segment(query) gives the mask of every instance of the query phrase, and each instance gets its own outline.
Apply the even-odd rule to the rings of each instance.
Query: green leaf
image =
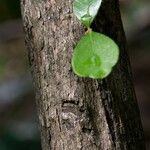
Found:
[[[84,35],[81,39],[79,43],[74,50],[73,56],[72,59],[72,66],[73,70],[78,76],[83,77],[88,77],[96,79],[100,78],[101,79],[105,78],[106,77],[110,74],[111,71],[113,66],[117,63],[119,55],[119,49],[115,42],[113,40],[106,36],[102,34],[91,31],[92,32],[88,32],[85,36]]]
[[[102,0],[75,0],[73,4],[73,9],[74,13],[77,17],[86,27],[90,27],[90,26],[98,12],[99,8],[101,4]]]

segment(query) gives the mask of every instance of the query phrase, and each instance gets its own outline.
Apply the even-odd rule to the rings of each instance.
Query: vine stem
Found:
[[[84,33],[87,34],[89,33],[92,32],[92,28],[88,27],[86,32]]]

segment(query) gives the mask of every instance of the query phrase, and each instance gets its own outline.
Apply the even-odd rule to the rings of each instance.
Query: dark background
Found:
[[[33,90],[32,85],[28,63],[27,54],[24,43],[24,37],[22,29],[21,17],[20,16],[19,0],[0,0],[0,150],[41,150],[40,145],[40,136],[38,128],[38,120],[36,114],[34,94]],[[120,0],[122,16],[123,22],[127,37],[130,57],[132,66],[134,83],[137,97],[139,105],[146,139],[147,146],[147,150],[150,150],[150,0]]]

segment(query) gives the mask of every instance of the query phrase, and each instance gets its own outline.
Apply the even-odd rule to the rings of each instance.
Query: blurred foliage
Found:
[[[0,0],[0,21],[4,21],[4,20],[16,18],[20,17],[20,7],[19,9],[20,5],[20,0]]]
[[[0,78],[4,76],[5,65],[7,64],[7,59],[5,57],[1,57],[0,55],[0,71],[1,75],[0,73]]]
[[[7,131],[5,131],[1,134],[0,147],[1,150],[40,150],[40,143],[39,139],[37,139],[25,140],[19,139],[19,138],[15,136],[15,134],[10,132],[6,130]]]
[[[0,81],[6,79],[10,79],[19,75],[26,73],[28,69],[28,63],[25,50],[24,43],[24,39],[14,39],[0,44]]]
[[[129,39],[137,37],[135,35],[136,33],[150,25],[150,1],[148,0],[131,0],[133,1],[127,0],[121,0],[123,1],[121,7],[122,17],[124,26],[127,36],[128,40]]]

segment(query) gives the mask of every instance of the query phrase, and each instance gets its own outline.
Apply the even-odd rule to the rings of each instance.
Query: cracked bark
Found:
[[[26,35],[26,44],[28,48],[29,59],[35,87],[38,113],[41,132],[42,146],[43,150],[116,150],[143,150],[145,149],[143,132],[141,124],[139,112],[133,87],[131,77],[129,60],[126,49],[126,42],[120,16],[118,0],[103,0],[101,8],[92,26],[95,31],[104,33],[114,39],[120,47],[120,59],[118,64],[108,78],[104,80],[95,80],[84,78],[79,78],[72,73],[70,62],[73,48],[82,35],[84,31],[83,27],[72,13],[72,0],[21,0],[23,22]]]

